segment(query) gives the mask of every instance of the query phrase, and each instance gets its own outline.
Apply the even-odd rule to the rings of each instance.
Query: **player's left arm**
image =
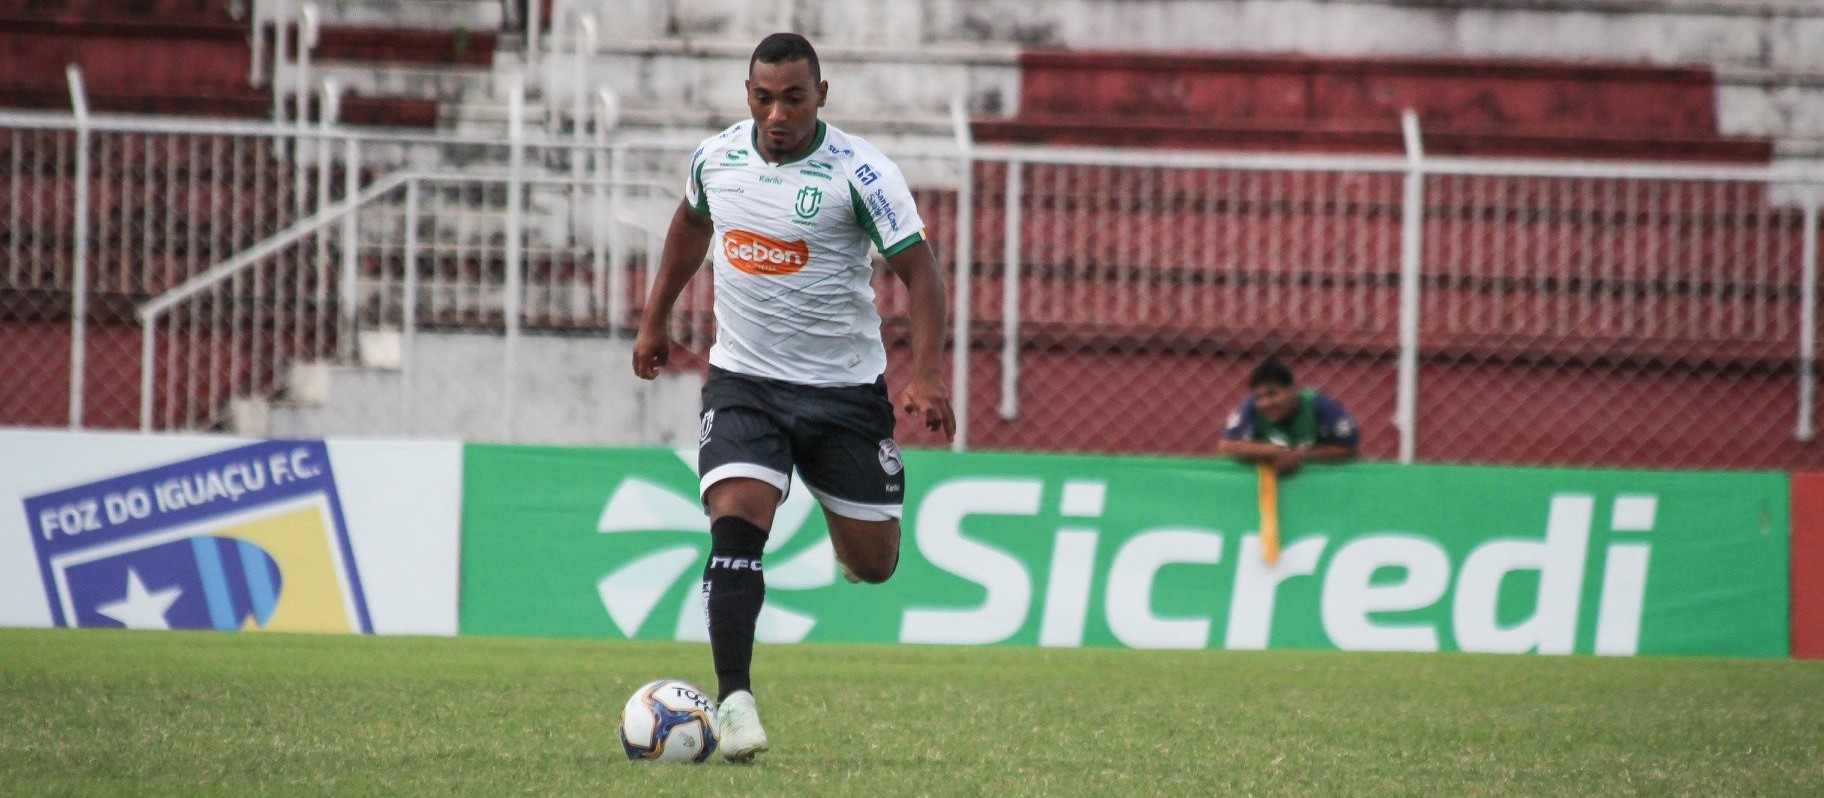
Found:
[[[912,356],[911,376],[900,396],[900,403],[904,411],[920,418],[927,430],[942,431],[947,441],[954,438],[956,420],[940,365],[946,323],[946,294],[935,256],[927,241],[920,240],[887,257],[888,265],[907,288]]]

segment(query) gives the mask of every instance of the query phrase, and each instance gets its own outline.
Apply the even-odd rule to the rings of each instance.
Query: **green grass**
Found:
[[[1401,795],[1824,795],[1824,662],[1259,652],[1161,652],[814,645],[761,647],[757,655],[760,705],[775,750],[753,765],[664,766],[627,763],[615,736],[619,709],[634,688],[652,678],[675,675],[712,688],[706,646],[485,638],[452,639],[0,629],[0,795],[515,795]]]

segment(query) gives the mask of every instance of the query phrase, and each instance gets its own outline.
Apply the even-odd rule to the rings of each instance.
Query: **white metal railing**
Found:
[[[172,425],[155,425],[160,324],[174,310],[205,296],[218,306],[195,309],[197,313],[208,313],[212,322],[238,315],[239,307],[218,307],[245,298],[248,305],[257,305],[268,298],[257,291],[226,296],[219,291],[228,282],[247,273],[249,269],[317,233],[328,224],[349,222],[361,208],[380,199],[406,183],[410,175],[393,174],[340,203],[294,225],[141,305],[136,311],[142,329],[141,344],[139,407],[140,430],[147,432]],[[200,403],[212,407],[173,408],[169,420],[209,425],[221,420],[212,410],[221,395],[261,394],[259,367],[254,364],[242,382],[240,369],[231,367],[221,390],[200,391]],[[304,341],[308,334],[320,343],[329,324],[318,305],[316,316],[302,315],[292,323],[293,340],[284,343],[275,332],[273,349],[265,350],[257,340],[250,347],[252,354],[313,359],[322,356]],[[212,356],[223,348],[213,340],[218,331],[211,329],[200,348]],[[350,275],[357,269],[346,251],[339,272]],[[275,311],[284,305],[284,293],[273,294]],[[293,269],[324,268],[325,264],[307,262]],[[227,350],[236,354],[246,350],[236,342],[231,342]],[[302,307],[304,297],[295,294],[291,299]],[[230,321],[228,336],[241,327]],[[220,369],[212,367],[207,370],[213,378]],[[268,373],[276,371],[276,364],[269,364]],[[319,279],[310,282],[320,285],[326,281]],[[190,326],[194,337],[198,326]],[[199,393],[194,387],[190,399]]]
[[[1424,155],[1413,124],[1406,157],[1314,156],[1007,146],[973,142],[960,107],[954,143],[897,148],[954,291],[953,333],[952,391],[968,398],[973,381],[990,386],[987,406],[961,401],[957,448],[1008,445],[1055,449],[1054,439],[1011,437],[1078,392],[1059,362],[1118,355],[1166,365],[1162,352],[1210,352],[1230,360],[1276,354],[1315,363],[1317,380],[1359,403],[1382,456],[1403,461],[1454,456],[1447,442],[1485,420],[1498,429],[1478,433],[1509,446],[1530,413],[1466,391],[1461,373],[1541,362],[1616,383],[1614,362],[1648,375],[1691,372],[1732,391],[1752,372],[1761,393],[1777,397],[1777,431],[1753,442],[1775,448],[1815,437],[1818,219],[1824,174],[1789,168],[1443,158]],[[587,96],[566,136],[529,137],[520,99],[506,139],[364,131],[335,124],[335,88],[325,86],[319,125],[181,121],[86,114],[75,89],[77,114],[0,114],[0,144],[10,143],[9,229],[69,242],[68,255],[32,256],[16,231],[4,249],[13,286],[71,297],[68,423],[79,427],[120,425],[91,415],[90,294],[143,294],[135,427],[158,429],[220,423],[222,398],[279,391],[284,360],[356,360],[356,331],[387,326],[411,339],[423,325],[482,325],[504,333],[502,437],[511,439],[518,336],[529,325],[626,335],[643,297],[692,142],[619,132],[612,95]],[[681,300],[673,337],[699,353],[713,337],[707,271]],[[1100,425],[1148,450],[1175,450],[1173,440],[1136,438],[1122,407],[1082,405],[1074,425]],[[1180,371],[1125,378],[1123,398],[1185,391]],[[887,317],[903,317],[904,294],[886,278],[876,282]],[[20,176],[55,173],[70,195],[41,195]],[[1233,368],[1198,393],[1233,397]],[[241,330],[245,340],[208,343],[212,329]],[[74,267],[27,263],[26,257],[74,258]],[[55,157],[30,153],[70,135]],[[425,168],[425,152],[462,167]],[[400,403],[418,401],[407,378]]]

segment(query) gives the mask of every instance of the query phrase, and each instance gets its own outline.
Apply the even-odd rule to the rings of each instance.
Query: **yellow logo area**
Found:
[[[342,633],[358,631],[350,615],[332,546],[333,529],[321,506],[313,505],[274,514],[220,530],[215,534],[246,540],[260,546],[273,558],[281,575],[281,584],[273,613],[263,631]],[[242,623],[243,632],[259,630],[250,617]]]

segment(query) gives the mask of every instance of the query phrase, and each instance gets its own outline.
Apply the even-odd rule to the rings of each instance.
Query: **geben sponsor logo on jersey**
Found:
[[[722,252],[732,266],[746,273],[758,275],[784,275],[796,273],[804,268],[809,258],[809,244],[803,240],[784,241],[764,235],[743,230],[731,230],[723,233]]]

